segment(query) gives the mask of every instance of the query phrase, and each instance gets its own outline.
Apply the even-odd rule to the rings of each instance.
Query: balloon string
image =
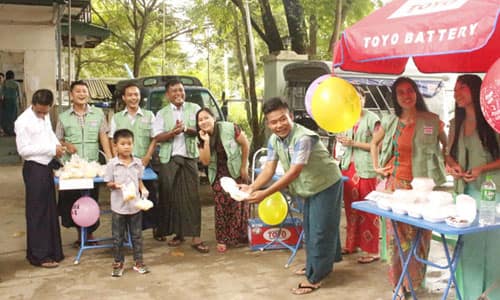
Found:
[[[335,63],[337,52],[338,52],[337,48],[337,43],[341,43],[342,39],[342,34],[341,37],[338,41],[334,42],[333,50],[332,63],[332,71],[331,76],[334,77],[335,75]]]

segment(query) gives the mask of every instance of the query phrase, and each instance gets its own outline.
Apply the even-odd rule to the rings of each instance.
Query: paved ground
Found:
[[[183,299],[284,299],[291,296],[290,291],[302,278],[291,273],[304,263],[304,253],[302,249],[290,268],[285,270],[284,265],[290,252],[281,250],[259,252],[251,251],[246,247],[231,250],[225,254],[220,254],[215,251],[213,224],[213,207],[210,202],[211,196],[210,188],[205,184],[202,189],[204,198],[202,237],[211,248],[210,254],[200,254],[193,251],[187,243],[178,248],[168,248],[165,243],[158,242],[152,239],[151,231],[144,231],[144,257],[151,270],[151,274],[139,275],[128,268],[122,278],[117,279],[110,276],[112,258],[110,249],[91,250],[84,252],[79,266],[72,263],[77,251],[70,246],[75,239],[75,231],[62,229],[65,259],[59,268],[51,270],[30,266],[25,259],[25,240],[24,189],[21,176],[21,164],[0,165],[0,261],[0,299],[162,299],[166,298]],[[367,265],[356,264],[356,255],[345,256],[343,262],[336,264],[333,272],[323,283],[323,287],[309,296],[302,296],[307,299],[390,299],[391,289],[387,279],[386,264],[380,261]],[[439,288],[442,284],[443,273],[429,270],[427,287]],[[104,216],[97,236],[110,236],[110,227],[109,216]],[[440,299],[439,295],[424,290],[419,295],[419,299]],[[442,260],[442,253],[434,242],[430,253],[438,260]],[[131,253],[127,253],[128,267],[131,267]]]

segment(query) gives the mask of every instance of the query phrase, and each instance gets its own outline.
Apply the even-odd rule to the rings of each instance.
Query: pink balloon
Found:
[[[495,63],[491,66],[486,75],[481,86],[480,97],[481,110],[486,120],[489,124],[496,132],[500,133],[500,59],[497,59]]]
[[[315,79],[309,86],[306,91],[305,98],[305,107],[308,114],[314,119],[312,115],[312,111],[311,107],[312,97],[315,91],[319,84],[328,78],[332,76],[331,74],[325,74]]]
[[[96,223],[98,219],[100,214],[100,210],[98,205],[94,199],[87,196],[83,196],[76,201],[72,206],[71,215],[74,222],[78,225],[82,227],[88,227]]]

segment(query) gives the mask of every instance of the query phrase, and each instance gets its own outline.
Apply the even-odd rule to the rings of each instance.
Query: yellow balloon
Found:
[[[319,84],[312,96],[311,107],[312,117],[321,128],[327,131],[335,133],[345,131],[352,128],[356,123],[360,117],[361,113],[361,104],[359,96],[353,85],[343,79],[336,77],[330,77]]]
[[[258,213],[260,218],[265,224],[272,225],[278,225],[284,221],[288,213],[288,205],[284,196],[279,192],[275,192],[269,196],[259,203],[258,208]]]

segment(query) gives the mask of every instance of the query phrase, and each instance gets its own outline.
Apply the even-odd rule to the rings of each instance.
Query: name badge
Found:
[[[433,133],[433,126],[424,126],[423,131],[424,135],[432,135]]]

